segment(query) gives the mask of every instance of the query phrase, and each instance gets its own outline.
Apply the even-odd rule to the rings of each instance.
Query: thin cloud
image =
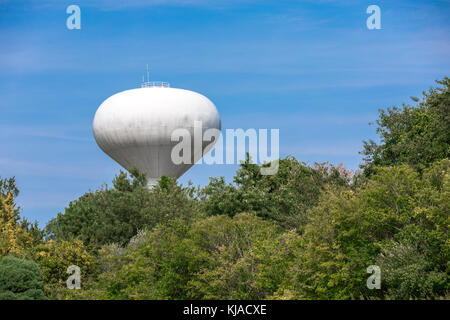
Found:
[[[74,164],[70,165],[64,164],[35,162],[12,158],[2,157],[4,158],[0,158],[0,172],[4,173],[7,172],[11,172],[18,176],[23,175],[37,177],[61,177],[83,179],[94,179],[102,176],[105,172],[109,172],[111,171],[109,167],[87,164]]]
[[[70,129],[66,126],[28,126],[14,125],[16,126],[0,125],[0,135],[4,137],[5,136],[12,136],[16,137],[19,136],[40,137],[57,139],[64,140],[86,142],[91,142],[95,138],[91,137],[90,138],[83,136],[70,134]]]
[[[171,6],[194,7],[204,7],[212,9],[220,9],[227,8],[231,6],[240,5],[247,3],[261,3],[261,1],[251,0],[213,0],[215,1],[207,0],[113,0],[115,1],[107,0],[77,0],[75,4],[81,7],[91,7],[106,11],[112,11],[123,10],[131,8],[139,8],[161,6]],[[33,0],[29,1],[29,5],[38,8],[61,7],[61,0]],[[0,5],[8,4],[14,2],[11,0],[0,0]]]

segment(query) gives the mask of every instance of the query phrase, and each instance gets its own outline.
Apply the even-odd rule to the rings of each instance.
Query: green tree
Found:
[[[377,166],[388,166],[402,164],[409,164],[420,171],[435,161],[450,157],[450,79],[446,77],[441,81],[436,81],[440,86],[423,93],[423,97],[417,106],[403,105],[403,108],[388,108],[387,111],[380,110],[380,115],[377,121],[377,132],[380,136],[381,141],[379,145],[372,140],[364,143],[364,149],[361,153],[365,155],[363,167],[368,175],[373,174],[373,168]],[[420,99],[413,98],[416,102]]]
[[[294,253],[298,245],[300,238],[296,231],[285,232],[273,222],[266,221],[252,214],[241,213],[231,218],[225,215],[212,217],[197,221],[192,227],[189,233],[198,256],[203,258],[198,270],[188,283],[190,298],[199,299],[265,299],[271,297],[285,281],[293,263]]]
[[[234,184],[226,184],[224,178],[211,178],[209,184],[200,191],[201,211],[207,215],[225,214],[231,216],[243,212],[253,213],[264,219],[275,221],[285,229],[296,229],[300,232],[306,220],[306,211],[317,204],[320,194],[326,185],[349,185],[351,178],[351,173],[341,166],[336,167],[325,164],[316,164],[314,168],[308,166],[292,157],[279,160],[279,169],[276,175],[261,175],[259,165],[251,163],[248,156],[246,160],[242,163],[234,178]]]
[[[445,294],[448,290],[449,277],[447,272],[443,271],[438,265],[433,264],[432,259],[423,251],[413,244],[403,245],[402,243],[392,242],[388,247],[384,248],[376,260],[376,264],[381,267],[385,294],[390,299],[408,299],[419,298],[424,299],[437,297],[441,294]]]
[[[448,237],[449,216],[449,173],[450,161],[446,159],[430,165],[421,176],[413,169],[405,165],[390,167],[376,168],[375,173],[365,185],[355,190],[340,189],[327,192],[322,196],[318,206],[310,211],[310,220],[306,227],[301,250],[292,272],[294,278],[289,289],[294,291],[298,297],[317,299],[379,298],[389,298],[392,293],[394,298],[402,296],[405,290],[399,286],[408,267],[414,268],[415,275],[410,276],[415,280],[420,272],[425,279],[426,285],[410,281],[409,298],[436,298],[447,295],[448,289],[448,263],[450,256]],[[382,290],[371,291],[366,288],[366,268],[378,261],[386,266],[402,266],[403,270],[396,273],[393,267],[386,267],[388,281],[382,283]],[[383,253],[392,252],[394,245],[398,242],[407,247],[413,247],[415,256],[421,255],[417,267],[412,266],[405,262],[399,262],[382,257]]]
[[[100,273],[98,277],[76,293],[78,298],[85,299],[181,299],[186,297],[186,283],[190,278],[190,264],[195,255],[185,238],[189,227],[182,219],[172,219],[166,223],[158,225],[151,231],[141,231],[125,246],[113,244],[103,246],[99,252],[99,263]]]
[[[99,256],[101,272],[97,280],[88,284],[85,288],[77,292],[79,298],[99,299],[264,299],[272,296],[286,280],[294,259],[294,252],[300,238],[296,232],[285,232],[273,222],[266,221],[251,214],[239,214],[231,218],[225,215],[220,215],[198,219],[187,224],[182,219],[174,219],[167,223],[159,225],[151,231],[142,232],[132,239],[126,247],[111,245],[102,248]]]
[[[32,261],[25,260],[10,256],[5,256],[0,261],[0,300],[37,300],[46,299],[43,290],[43,277],[36,263]]]
[[[178,186],[174,180],[167,178],[161,180],[161,185],[154,187],[150,192],[147,188],[145,178],[134,170],[130,179],[126,173],[122,172],[113,180],[113,188],[103,187],[99,190],[86,193],[77,200],[70,203],[63,214],[59,213],[56,218],[50,221],[46,228],[49,237],[58,240],[70,240],[76,238],[82,240],[89,250],[95,251],[105,244],[116,243],[122,246],[126,244],[140,229],[151,228],[157,224],[176,216],[188,219],[193,213],[195,202],[192,196],[191,189]]]

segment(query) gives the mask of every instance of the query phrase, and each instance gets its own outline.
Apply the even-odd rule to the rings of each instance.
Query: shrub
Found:
[[[43,277],[39,268],[35,262],[21,259],[10,256],[6,256],[0,260],[0,300],[38,300],[45,299],[43,288],[44,283],[43,281]]]

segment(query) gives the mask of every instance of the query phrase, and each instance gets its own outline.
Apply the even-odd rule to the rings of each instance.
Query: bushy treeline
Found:
[[[173,179],[163,177],[155,188],[147,190],[145,176],[135,170],[116,176],[111,187],[104,185],[99,190],[91,191],[74,201],[42,230],[19,217],[19,209],[14,201],[18,192],[13,179],[0,180],[0,258],[0,298],[35,299],[46,297],[50,299],[449,299],[450,242],[449,238],[450,208],[449,168],[450,164],[450,79],[444,78],[437,88],[431,88],[415,106],[406,106],[381,111],[377,129],[381,137],[379,145],[372,141],[365,143],[365,161],[360,171],[353,173],[341,165],[317,164],[310,166],[291,157],[280,159],[278,174],[270,176],[260,174],[261,167],[248,160],[241,164],[232,182],[228,183],[222,178],[212,178],[206,187],[181,186]],[[67,268],[71,264],[81,268],[81,290],[66,289]],[[369,290],[366,285],[369,265],[378,265],[381,271],[381,288]]]

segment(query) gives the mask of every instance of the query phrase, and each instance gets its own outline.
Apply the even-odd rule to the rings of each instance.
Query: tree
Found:
[[[320,194],[326,185],[349,185],[351,178],[351,173],[341,166],[336,167],[325,164],[315,164],[314,168],[308,166],[292,157],[279,160],[279,169],[276,175],[260,175],[261,166],[252,163],[248,157],[241,165],[234,178],[234,184],[226,184],[224,178],[211,178],[209,184],[200,192],[201,210],[207,215],[227,214],[231,217],[242,212],[253,213],[266,220],[276,221],[281,226],[286,229],[296,229],[300,232],[306,221],[306,211],[317,204]]]
[[[23,256],[25,250],[40,242],[42,238],[42,233],[38,228],[36,222],[33,226],[25,219],[20,219],[20,208],[16,205],[15,200],[19,192],[18,188],[16,187],[14,178],[6,179],[0,179],[0,257],[10,254],[19,255]]]
[[[401,109],[396,107],[388,108],[387,111],[381,110],[379,118],[376,122],[378,126],[377,130],[382,142],[378,144],[371,140],[364,142],[363,153],[365,162],[362,166],[367,175],[372,175],[374,166],[388,166],[402,164],[408,164],[421,171],[434,161],[450,157],[450,79],[446,77],[440,81],[435,81],[442,87],[432,88],[427,92],[423,92],[423,99],[414,107],[405,104]],[[413,98],[417,103],[420,99]]]
[[[195,255],[185,238],[189,226],[182,219],[172,219],[166,223],[158,225],[151,231],[141,231],[124,247],[117,244],[104,245],[99,252],[99,263],[100,273],[96,279],[74,294],[80,299],[179,299],[186,298],[186,283],[192,275],[189,271],[191,262]]]
[[[450,256],[450,248],[448,240],[450,184],[450,161],[446,159],[430,165],[421,176],[412,168],[406,165],[391,167],[375,168],[375,173],[366,184],[356,190],[336,189],[323,194],[317,207],[310,211],[310,219],[306,227],[301,250],[292,271],[293,279],[289,288],[294,291],[297,297],[319,299],[380,298],[389,298],[392,293],[392,298],[405,297],[405,287],[399,287],[410,267],[413,273],[409,279],[410,284],[405,284],[410,298],[438,298],[446,295],[448,291],[448,263]],[[386,268],[381,270],[388,280],[382,283],[382,290],[369,291],[365,285],[367,277],[366,268],[378,262]],[[414,256],[419,258],[416,267],[410,264],[412,260],[400,261],[390,258],[396,243],[401,243]],[[425,280],[417,283],[419,273]],[[398,270],[391,266],[399,266]]]
[[[193,214],[194,202],[190,188],[179,187],[173,179],[162,179],[159,186],[154,187],[150,192],[147,188],[145,178],[138,171],[133,171],[130,179],[126,173],[122,172],[113,180],[113,188],[103,187],[99,190],[86,193],[77,200],[70,203],[63,214],[59,213],[56,218],[49,222],[46,229],[50,237],[56,240],[70,240],[76,238],[80,239],[89,250],[94,252],[103,245],[115,243],[124,246],[140,229],[151,228],[157,224],[176,216],[188,218]]]
[[[100,267],[102,271],[97,280],[87,284],[87,288],[76,293],[78,298],[125,299],[262,299],[271,297],[285,281],[293,261],[295,249],[300,238],[296,232],[285,232],[273,222],[266,221],[254,215],[242,213],[231,218],[225,215],[219,215],[198,219],[187,224],[181,219],[174,219],[165,224],[160,224],[152,230],[139,233],[126,247],[111,245],[103,247],[100,252]]]
[[[426,299],[440,297],[436,293],[440,292],[444,295],[448,290],[449,276],[447,272],[440,270],[434,265],[429,257],[427,257],[427,253],[422,251],[413,244],[405,245],[401,243],[393,242],[384,249],[377,258],[376,263],[381,267],[385,294],[390,299],[402,299],[402,300],[415,298]]]
[[[46,296],[52,299],[64,298],[68,293],[67,284],[66,282],[69,276],[67,272],[67,268],[72,265],[79,266],[81,273],[81,285],[87,282],[89,278],[95,275],[97,265],[96,258],[86,250],[81,240],[62,240],[58,241],[50,240],[37,246],[30,250],[30,256],[38,265],[42,272],[45,283],[44,289]]]
[[[266,221],[252,214],[242,213],[231,218],[224,215],[216,216],[201,220],[193,224],[189,234],[194,244],[196,255],[203,258],[198,270],[188,283],[190,298],[199,299],[249,299],[258,300],[270,298],[284,283],[293,264],[294,253],[298,245],[300,238],[296,231],[285,232],[273,222]]]
[[[37,300],[46,299],[43,290],[43,277],[38,267],[35,262],[21,259],[10,256],[5,256],[0,261],[0,300]]]
[[[341,165],[335,166],[324,163],[310,166],[291,157],[280,159],[278,173],[269,176],[261,174],[261,166],[251,163],[249,156],[241,165],[230,184],[223,178],[212,178],[205,188],[178,185],[176,180],[163,176],[154,188],[147,190],[145,176],[134,169],[127,173],[121,171],[113,180],[113,187],[103,186],[98,190],[88,192],[73,202],[46,226],[47,239],[43,242],[40,230],[19,217],[20,209],[15,202],[18,192],[14,179],[0,179],[0,255],[13,255],[35,261],[42,271],[41,278],[27,278],[31,273],[18,265],[33,263],[8,256],[5,271],[0,268],[0,294],[3,298],[40,297],[43,291],[49,298],[64,299],[448,299],[450,290],[450,245],[448,238],[450,222],[449,97],[450,81],[447,77],[437,83],[441,86],[430,89],[414,107],[406,105],[381,111],[377,124],[381,142],[366,141],[364,172],[355,174]],[[68,290],[65,286],[68,265],[78,265],[82,273],[82,290]],[[381,290],[367,289],[367,266],[376,265],[381,268]]]

